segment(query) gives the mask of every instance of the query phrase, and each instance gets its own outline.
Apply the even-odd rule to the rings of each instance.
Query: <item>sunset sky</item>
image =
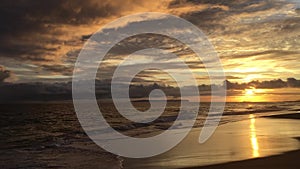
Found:
[[[144,1],[136,0],[87,0],[83,1],[75,0],[55,0],[47,1],[25,0],[15,2],[4,0],[0,6],[0,18],[2,22],[0,29],[0,82],[20,83],[37,82],[49,83],[56,82],[67,82],[71,81],[75,61],[80,50],[88,38],[102,26],[122,16],[143,12],[161,12],[179,16],[189,21],[201,29],[206,35],[215,48],[220,57],[227,78],[230,82],[247,83],[254,80],[267,81],[279,78],[283,80],[290,78],[300,79],[300,0],[294,0],[183,0]],[[188,64],[198,76],[199,84],[207,84],[207,77],[204,66],[195,60],[189,59]],[[140,78],[146,81],[162,81],[167,84],[166,77],[159,72],[153,71],[146,71]],[[139,45],[155,43],[158,39],[167,49],[172,42],[177,43],[170,39],[147,37],[147,35]],[[130,44],[129,40],[118,46],[113,55],[120,56],[134,49]],[[173,46],[172,51],[182,57],[192,54],[183,46],[179,44]],[[104,65],[106,72],[111,72],[110,66],[115,62],[108,60]],[[260,91],[244,91],[248,97]],[[124,23],[123,27],[129,26],[134,23]],[[299,89],[294,89],[289,93],[297,93]],[[131,44],[135,47],[136,42]],[[122,58],[117,56],[117,60]],[[141,21],[137,18],[136,22]]]

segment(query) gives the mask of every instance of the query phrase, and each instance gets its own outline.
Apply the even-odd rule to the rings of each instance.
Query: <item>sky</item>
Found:
[[[40,82],[44,83],[65,82],[71,81],[75,61],[81,48],[88,38],[102,26],[120,17],[141,12],[161,12],[175,15],[183,18],[194,24],[203,31],[215,48],[219,56],[227,78],[230,82],[247,83],[255,80],[268,81],[279,78],[285,80],[291,77],[300,80],[300,69],[299,65],[300,57],[300,0],[294,0],[159,0],[155,1],[137,0],[87,0],[83,1],[77,0],[54,0],[50,1],[22,0],[15,2],[3,0],[0,6],[0,18],[2,22],[0,26],[0,82],[19,83],[25,83]],[[143,36],[125,40],[115,47],[111,55],[103,66],[104,72],[101,77],[106,78],[113,71],[114,65],[126,55],[138,48],[139,45],[150,46],[154,44],[167,48],[182,56],[191,55],[191,51],[181,44],[167,37]],[[162,82],[171,84],[168,77],[161,71],[144,71],[138,76],[136,81]],[[188,64],[198,76],[199,83],[207,84],[208,78],[202,63],[197,62],[197,60],[189,59]],[[124,23],[123,27],[129,26],[134,23]]]

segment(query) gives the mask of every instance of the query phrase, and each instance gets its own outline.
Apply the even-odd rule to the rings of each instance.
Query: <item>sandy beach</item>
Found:
[[[296,169],[300,168],[300,162],[298,161],[300,156],[300,151],[299,149],[297,150],[291,151],[276,155],[274,155],[267,157],[252,159],[234,162],[230,162],[221,164],[211,165],[199,167],[190,167],[190,169],[232,169],[244,167],[242,168],[247,169],[253,168],[260,169],[264,169],[268,168],[277,169]],[[288,119],[300,119],[300,113],[291,113],[293,114],[288,114],[274,115],[269,117],[269,118]],[[298,140],[300,145],[300,137],[295,137],[297,138],[293,138]]]
[[[166,153],[149,159],[125,159],[124,168],[158,168],[158,166],[164,168],[186,168],[215,169],[219,168],[232,169],[244,167],[246,169],[251,168],[264,169],[273,168],[278,169],[295,168],[299,168],[300,164],[298,160],[300,153],[300,132],[299,130],[300,124],[297,119],[300,117],[300,113],[285,114],[272,116],[269,117],[257,118],[253,115],[249,115],[249,120],[245,120],[231,123],[219,126],[215,133],[208,141],[203,144],[197,143],[200,129],[194,129],[178,146]]]
[[[261,158],[245,160],[236,162],[230,162],[221,164],[213,165],[198,167],[191,167],[188,169],[238,169],[243,167],[245,169],[251,168],[262,169],[268,169],[266,168],[275,169],[299,169],[300,167],[300,162],[298,161],[300,156],[300,150],[296,150],[294,151],[286,152],[282,154]],[[291,114],[286,114],[270,116],[269,118],[293,119],[300,119],[300,114],[298,113],[295,113]],[[298,137],[294,139],[297,139],[300,143],[300,137]]]

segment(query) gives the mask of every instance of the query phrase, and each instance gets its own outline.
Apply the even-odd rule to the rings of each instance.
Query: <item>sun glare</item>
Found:
[[[253,87],[249,89],[245,89],[245,95],[247,96],[251,96],[255,94],[255,90],[257,90]]]

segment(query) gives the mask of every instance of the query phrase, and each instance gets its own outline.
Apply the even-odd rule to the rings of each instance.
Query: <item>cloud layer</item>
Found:
[[[71,79],[74,62],[85,40],[102,25],[124,15],[149,11],[164,12],[174,14],[184,18],[191,22],[203,30],[215,47],[221,58],[227,76],[238,82],[248,82],[254,80],[270,80],[276,78],[300,77],[300,70],[298,65],[300,53],[300,31],[299,0],[238,0],[234,1],[228,0],[166,0],[160,1],[118,0],[113,1],[107,0],[100,1],[96,0],[79,1],[63,0],[43,1],[25,0],[14,3],[7,0],[3,0],[0,7],[0,18],[2,22],[0,29],[0,54],[1,64],[14,73],[18,82],[30,82],[37,81],[44,82],[67,81]],[[146,37],[136,39],[135,43],[128,41],[115,48],[112,52],[115,56],[127,54],[137,49],[141,46],[150,46],[154,44],[173,51],[182,57],[191,55],[191,51],[175,42],[165,38]],[[206,78],[205,68],[199,61],[190,59],[188,65],[200,74],[199,80]],[[103,69],[110,73],[115,66],[114,62],[107,60],[110,64]],[[145,80],[150,80],[148,75],[155,76],[153,72],[147,73],[142,78],[148,76]],[[7,74],[2,72],[3,81]],[[130,26],[130,22],[123,25]]]

